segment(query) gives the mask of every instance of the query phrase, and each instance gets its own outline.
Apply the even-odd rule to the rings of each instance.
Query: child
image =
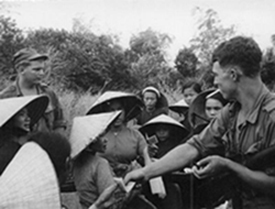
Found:
[[[87,209],[96,202],[101,193],[111,185],[115,184],[114,178],[108,163],[105,159],[97,155],[98,152],[104,153],[107,145],[106,137],[102,137],[112,122],[119,117],[121,111],[116,111],[118,112],[104,113],[91,115],[82,117],[78,117],[74,119],[70,139],[72,146],[72,151],[71,156],[73,159],[73,166],[74,180],[80,203],[83,209]],[[121,191],[116,198],[113,198],[113,204],[112,208],[120,208],[120,202],[123,195]]]

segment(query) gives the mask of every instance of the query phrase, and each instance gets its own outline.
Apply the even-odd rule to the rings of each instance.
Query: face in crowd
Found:
[[[104,138],[105,133],[101,135],[96,138],[95,141],[94,141],[89,145],[89,149],[93,150],[95,152],[104,153],[106,149],[108,141],[108,140],[105,136]]]
[[[12,123],[15,128],[18,128],[24,131],[29,132],[30,130],[31,120],[29,116],[27,108],[24,108],[18,112],[12,119]]]
[[[213,119],[220,111],[223,107],[223,105],[219,100],[212,98],[208,98],[206,101],[205,108],[205,112],[208,119]]]
[[[147,110],[151,111],[155,109],[156,107],[157,101],[158,99],[156,93],[155,93],[151,91],[146,91],[143,95],[143,101],[145,106]]]
[[[36,84],[40,83],[42,79],[46,76],[46,64],[44,60],[34,60],[36,61],[31,61],[26,64],[21,66],[21,74],[27,82],[32,84]]]
[[[189,87],[189,88],[184,89],[183,94],[184,99],[186,103],[190,106],[193,101],[199,93],[196,92],[193,87]]]
[[[121,113],[118,118],[114,121],[113,126],[115,127],[119,127],[123,125],[125,120],[125,110],[121,102],[116,100],[114,101],[112,101],[109,105],[109,111],[114,111],[121,110]]]
[[[162,125],[158,125],[156,128],[156,133],[155,133],[157,137],[159,140],[160,141],[164,141],[169,137],[170,133],[169,129],[166,125],[160,124]]]

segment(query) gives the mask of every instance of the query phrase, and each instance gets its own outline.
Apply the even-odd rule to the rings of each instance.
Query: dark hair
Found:
[[[186,81],[182,86],[182,93],[184,93],[185,89],[190,88],[191,88],[196,92],[199,94],[199,92],[200,94],[202,90],[201,89],[201,84],[197,81],[193,79],[190,79]]]
[[[232,65],[236,65],[240,67],[244,74],[245,75],[249,77],[255,77],[260,71],[260,67],[262,56],[262,52],[257,43],[251,38],[239,36],[238,36],[231,39],[220,44],[214,51],[212,59],[212,63],[217,62],[215,61],[219,62],[220,66],[224,67]]]
[[[68,141],[66,137],[58,133],[54,132],[37,132],[32,135],[31,136],[29,141],[32,141],[37,143],[38,144],[46,151],[50,158],[52,162],[56,172],[58,178],[60,182],[62,182],[66,171],[66,164],[71,151],[70,143]]]

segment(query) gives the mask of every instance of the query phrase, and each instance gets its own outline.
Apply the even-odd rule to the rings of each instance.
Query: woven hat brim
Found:
[[[169,108],[171,110],[178,113],[183,113],[187,111],[188,109],[189,111],[189,107],[188,105],[185,101],[184,99],[183,99],[179,101],[174,104],[170,105]]]
[[[180,137],[183,137],[187,135],[189,132],[184,126],[177,121],[170,117],[166,115],[162,114],[152,119],[146,123],[139,129],[144,135],[147,134],[150,136],[151,135],[155,134],[156,128],[159,125],[167,125],[171,131],[172,129],[174,133],[172,134],[177,135]]]
[[[42,116],[44,113],[49,103],[49,98],[45,95],[35,95],[37,96],[32,96],[16,97],[4,99],[0,100],[0,107],[1,111],[0,116],[0,127],[1,127],[6,123],[21,110],[26,107],[28,109],[28,113],[31,120],[31,125],[35,124]]]
[[[91,143],[109,127],[118,117],[120,115],[121,111],[116,111],[114,112],[102,113],[84,116],[80,117],[76,117],[73,119],[73,123],[69,140],[70,140],[71,148],[71,158],[75,158]]]
[[[86,115],[108,112],[108,103],[113,101],[115,100],[122,101],[125,107],[126,122],[132,119],[138,115],[141,111],[143,105],[141,100],[134,94],[122,92],[116,92],[110,91],[103,94],[102,94],[92,106],[89,110]]]
[[[52,163],[48,155],[39,145],[34,142],[28,142],[21,148],[5,170],[0,179],[0,208],[27,209],[34,209],[38,208],[47,209],[49,208],[54,209],[60,209],[61,207],[59,189],[57,177]]]
[[[189,107],[181,106],[169,106],[169,109],[177,113],[184,113],[189,110]]]

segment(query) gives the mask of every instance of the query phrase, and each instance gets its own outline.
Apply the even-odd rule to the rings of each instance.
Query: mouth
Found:
[[[27,123],[23,125],[23,128],[27,130],[30,130],[30,123]]]

